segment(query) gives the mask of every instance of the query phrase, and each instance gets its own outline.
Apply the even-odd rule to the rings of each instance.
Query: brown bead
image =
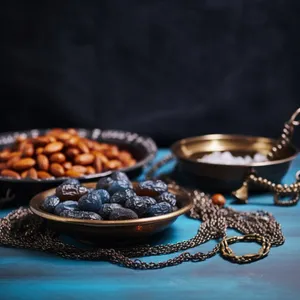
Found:
[[[8,169],[5,169],[1,171],[1,176],[6,177],[8,177],[16,179],[21,179],[21,176],[16,172],[12,170]]]
[[[38,179],[38,177],[37,172],[35,168],[30,168],[32,169],[29,169],[27,173],[27,177],[33,179]]]
[[[64,176],[65,172],[63,167],[61,167],[63,166],[57,163],[53,163],[50,165],[50,169],[51,175],[52,173],[55,177],[59,177]]]
[[[47,157],[48,156],[46,156],[42,154],[41,154],[37,156],[37,161],[38,167],[39,169],[44,171],[48,171],[49,167],[49,161]]]
[[[66,158],[64,154],[59,152],[60,153],[55,153],[50,156],[50,160],[51,162],[64,163],[66,160]]]
[[[225,197],[221,194],[214,194],[214,196],[213,194],[211,198],[213,203],[214,204],[220,206],[224,206],[226,202],[226,201]]]

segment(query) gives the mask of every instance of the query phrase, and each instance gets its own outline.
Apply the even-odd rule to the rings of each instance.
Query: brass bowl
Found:
[[[258,176],[264,177],[273,182],[279,183],[287,172],[292,161],[297,155],[297,150],[292,144],[288,145],[282,152],[279,160],[255,163],[247,165],[234,165],[216,164],[204,162],[197,160],[206,154],[218,151],[228,151],[237,156],[241,156],[252,155],[256,153],[267,155],[271,149],[276,144],[276,140],[263,137],[257,137],[238,135],[211,134],[202,136],[188,138],[180,140],[171,146],[171,149],[178,162],[176,169],[176,173],[187,182],[194,187],[200,188],[206,191],[211,191],[230,192],[240,187],[250,170],[254,169]],[[255,190],[259,190],[250,185],[250,189]]]
[[[174,212],[164,215],[155,217],[143,218],[131,220],[125,220],[111,221],[85,220],[61,217],[44,211],[40,208],[42,203],[46,197],[55,193],[55,189],[50,189],[40,193],[31,199],[30,204],[31,211],[35,214],[46,220],[48,226],[59,233],[70,236],[84,243],[101,244],[112,244],[125,241],[135,242],[148,237],[154,234],[162,231],[172,224],[179,216],[185,214],[191,209],[193,204],[192,200],[185,191],[173,189],[170,185],[169,191],[177,196],[178,210]],[[96,183],[87,183],[83,185],[90,188],[95,187]]]

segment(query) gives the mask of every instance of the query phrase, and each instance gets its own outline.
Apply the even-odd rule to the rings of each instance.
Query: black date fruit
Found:
[[[124,180],[121,180],[117,181],[113,181],[113,183],[109,186],[108,191],[112,196],[114,193],[128,189],[132,189],[132,185],[131,182]]]
[[[176,196],[174,194],[167,192],[165,192],[163,193],[156,198],[156,199],[158,203],[162,202],[166,202],[170,204],[171,206],[175,206],[176,204]]]
[[[129,209],[125,208],[116,208],[111,212],[109,216],[109,220],[125,220],[134,219],[138,219],[138,215],[133,211]]]
[[[61,216],[71,218],[81,219],[92,220],[102,220],[101,216],[96,213],[92,212],[84,211],[78,211],[64,210],[61,214]]]
[[[110,214],[113,210],[118,208],[122,208],[123,207],[119,204],[115,203],[105,203],[105,205],[104,203],[98,213],[100,214],[103,219],[108,219]]]
[[[104,177],[100,179],[99,180],[96,185],[96,189],[103,189],[107,190],[109,187],[114,181],[115,180],[113,180],[109,177]]]
[[[136,189],[137,194],[140,196],[148,196],[155,197],[165,192],[167,192],[168,188],[167,184],[160,180],[154,180],[156,181],[148,180],[147,181],[141,182],[138,185]]]
[[[60,185],[66,185],[70,184],[75,185],[80,185],[80,184],[79,180],[78,180],[74,178],[71,178],[66,180]]]
[[[157,202],[154,198],[147,196],[141,196],[141,198],[142,198],[144,202],[146,202],[148,207],[149,207],[156,204]]]
[[[128,177],[125,173],[119,171],[115,171],[117,172],[112,173],[110,177],[114,180],[117,181],[124,180],[126,181],[130,181]]]
[[[56,206],[60,203],[60,199],[56,196],[55,195],[51,195],[51,196],[46,197],[42,205],[42,209],[46,211],[46,212],[53,213]]]
[[[95,191],[91,191],[81,197],[78,201],[78,205],[79,209],[83,211],[98,212],[102,206],[103,201],[102,203],[101,194],[97,191],[103,191],[108,194],[108,192],[104,190],[93,190]]]
[[[169,203],[165,202],[160,202],[162,203],[157,203],[157,204],[152,206],[148,209],[146,214],[151,217],[156,216],[164,215],[168,213],[172,212],[172,207]]]
[[[113,195],[110,200],[111,203],[117,203],[121,205],[125,204],[126,201],[136,196],[136,193],[131,189],[124,189],[126,190],[119,191],[113,194]]]
[[[85,194],[89,191],[88,188],[87,188],[83,186],[70,184],[64,184],[66,185],[61,185],[56,188],[56,196],[58,196],[59,197],[61,201],[68,200],[78,200]]]
[[[146,196],[146,197],[137,196],[127,200],[125,204],[125,207],[132,210],[137,213],[138,216],[141,217],[146,213],[149,207],[156,204],[156,203],[155,199],[151,198]]]
[[[60,203],[55,207],[54,212],[56,215],[60,215],[64,210],[78,210],[78,202],[76,201],[65,201]]]

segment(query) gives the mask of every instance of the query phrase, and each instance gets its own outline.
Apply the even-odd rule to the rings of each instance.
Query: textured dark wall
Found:
[[[1,131],[39,127],[77,126],[126,129],[152,135],[162,145],[167,145],[177,139],[187,136],[218,132],[264,135],[276,137],[280,132],[283,123],[300,104],[299,73],[300,62],[299,58],[300,0],[171,0],[167,1],[115,0],[91,1],[87,0],[41,1],[25,1],[17,0],[2,2],[0,13],[2,25],[1,44],[1,82],[0,97],[2,105],[0,123]],[[300,144],[300,131],[295,140]]]

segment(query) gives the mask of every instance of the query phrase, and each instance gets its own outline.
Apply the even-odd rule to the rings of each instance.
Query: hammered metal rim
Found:
[[[35,214],[47,220],[59,222],[61,223],[78,224],[86,226],[107,227],[123,226],[142,225],[157,223],[164,221],[170,220],[178,217],[186,213],[191,209],[193,205],[193,201],[191,197],[184,191],[180,191],[171,187],[169,189],[170,192],[180,196],[181,201],[182,207],[176,211],[171,213],[160,216],[136,219],[132,220],[120,220],[116,221],[102,220],[83,220],[79,219],[62,217],[51,214],[44,211],[40,208],[42,201],[48,196],[54,194],[55,188],[47,190],[38,194],[32,198],[29,204],[30,210]],[[96,186],[96,182],[84,184],[83,185],[89,188],[93,188]]]

